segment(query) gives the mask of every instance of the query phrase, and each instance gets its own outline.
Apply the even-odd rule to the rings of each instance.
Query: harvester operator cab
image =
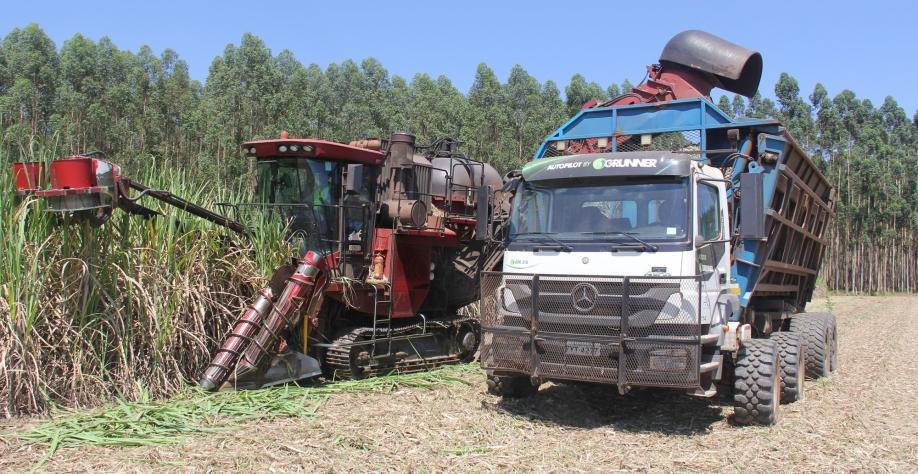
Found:
[[[365,245],[368,234],[369,208],[374,190],[375,176],[373,172],[386,156],[378,151],[319,140],[307,139],[290,139],[284,131],[279,139],[248,142],[243,145],[245,153],[256,158],[256,181],[255,202],[248,206],[270,219],[279,216],[287,227],[288,238],[297,243],[301,251],[312,250],[329,253],[340,248],[343,242],[360,241],[359,247]],[[344,181],[353,181],[358,174],[361,181],[358,186]],[[343,218],[344,228],[339,228]]]
[[[311,233],[323,240],[334,240],[336,232],[336,208],[341,186],[341,164],[336,162],[304,158],[269,158],[258,160],[256,167],[257,176],[256,189],[257,203],[265,205],[266,210],[279,212],[282,217],[289,221],[289,232],[299,238],[308,238]],[[320,245],[322,242],[308,242]]]

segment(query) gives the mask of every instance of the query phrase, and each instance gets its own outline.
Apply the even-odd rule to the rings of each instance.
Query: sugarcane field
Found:
[[[128,8],[108,0],[41,8],[9,4],[0,26],[0,287],[0,472],[918,472],[918,242],[918,96],[906,85],[918,79],[918,63],[890,45],[908,43],[915,5],[892,1],[841,9],[787,3],[765,10],[821,41],[752,28],[734,19],[749,16],[739,4],[695,6],[668,1],[654,22],[623,17],[625,7],[585,0],[566,5],[477,2],[453,5],[404,2],[305,4],[285,0],[256,5],[161,2]],[[568,28],[530,28],[563,21]]]

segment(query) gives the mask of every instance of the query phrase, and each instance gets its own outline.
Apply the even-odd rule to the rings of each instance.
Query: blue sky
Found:
[[[446,1],[378,2],[364,1],[240,1],[202,2],[165,0],[146,2],[80,0],[71,2],[3,1],[0,5],[0,33],[36,21],[59,45],[78,31],[95,39],[107,35],[121,48],[135,51],[145,43],[158,52],[170,47],[189,63],[193,78],[204,80],[212,58],[220,53],[228,43],[238,43],[244,31],[259,35],[275,53],[289,48],[301,62],[322,64],[374,56],[392,73],[409,78],[417,72],[448,76],[462,92],[469,90],[477,63],[486,62],[504,80],[514,64],[520,64],[541,81],[553,79],[563,88],[575,71],[603,85],[627,78],[636,83],[643,77],[645,65],[656,60],[665,42],[679,30],[701,28],[763,53],[765,69],[761,91],[773,97],[773,84],[783,70],[797,77],[805,96],[821,81],[832,96],[847,88],[879,105],[887,94],[893,96],[911,118],[918,108],[918,55],[915,23],[918,18],[918,2],[877,0],[866,2],[839,0],[828,2],[667,1],[647,2],[556,1],[552,2]]]

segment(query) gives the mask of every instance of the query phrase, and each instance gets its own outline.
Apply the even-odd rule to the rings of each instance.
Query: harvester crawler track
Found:
[[[427,371],[444,365],[460,363],[474,356],[474,350],[471,354],[460,352],[424,357],[409,353],[406,357],[398,357],[397,353],[372,355],[372,345],[373,327],[359,327],[351,330],[335,339],[327,349],[325,358],[327,374],[335,380],[358,379],[395,373],[407,373]],[[463,326],[470,323],[474,331],[476,350],[480,339],[480,322],[475,318],[463,316],[431,320],[424,325],[415,324],[389,329],[376,328],[376,340],[377,352],[385,352],[390,340],[395,341],[408,341],[425,337],[433,337],[429,334],[435,331],[447,336],[461,330]]]

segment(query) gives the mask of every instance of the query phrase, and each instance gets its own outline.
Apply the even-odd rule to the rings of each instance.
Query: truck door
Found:
[[[717,306],[717,301],[721,291],[727,284],[729,279],[729,261],[725,231],[728,227],[726,221],[726,207],[724,186],[722,182],[707,181],[703,178],[697,181],[696,210],[696,222],[697,228],[696,235],[700,236],[702,241],[696,248],[696,270],[698,274],[703,275],[702,288],[703,295],[700,311],[702,321],[710,322],[710,318]],[[716,315],[715,319],[720,319],[722,315]]]

